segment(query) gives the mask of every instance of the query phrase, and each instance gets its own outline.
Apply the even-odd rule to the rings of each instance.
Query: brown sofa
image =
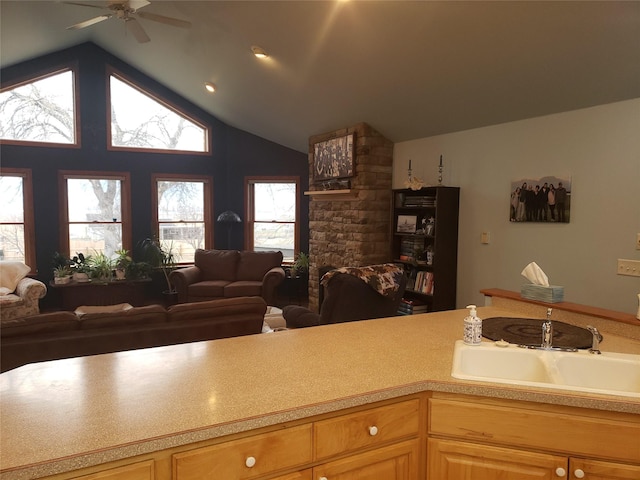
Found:
[[[194,266],[174,270],[170,275],[170,281],[178,293],[178,302],[197,302],[215,299],[245,296],[260,296],[270,305],[275,305],[277,287],[284,281],[285,273],[281,265],[283,258],[282,252],[278,251],[259,252],[251,251],[223,250],[205,250],[199,249],[195,251]]]
[[[128,310],[106,313],[91,313],[79,316],[69,311],[54,312],[19,318],[3,323],[0,329],[0,371],[4,372],[28,363],[160,346],[208,340],[261,333],[267,305],[261,297],[239,297],[204,302],[180,304],[165,308],[159,305],[135,307]]]

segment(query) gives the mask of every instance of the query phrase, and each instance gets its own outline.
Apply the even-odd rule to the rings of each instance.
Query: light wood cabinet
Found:
[[[428,479],[449,480],[465,478],[489,480],[556,480],[560,479],[615,480],[640,480],[640,466],[584,459],[484,445],[474,444],[453,440],[428,439]]]
[[[289,468],[309,464],[312,460],[311,423],[281,430],[201,448],[173,455],[173,480],[199,480],[205,478],[216,478],[241,480],[255,478]]]
[[[316,459],[321,460],[335,456],[386,443],[403,438],[416,437],[419,432],[419,415],[420,403],[418,399],[413,399],[388,405],[320,421],[314,423],[314,432]]]
[[[430,412],[428,450],[428,480],[451,480],[463,478],[481,478],[485,480],[521,480],[535,479],[640,480],[640,416],[614,412],[604,412],[586,409],[442,394],[435,394],[430,401]]]
[[[311,468],[301,471],[287,474],[270,479],[271,480],[312,480],[312,469]]]
[[[610,462],[585,459],[581,459],[571,458],[569,464],[569,480],[584,478],[590,480],[640,480],[640,466],[628,465]]]
[[[326,463],[314,468],[313,474],[314,480],[418,480],[419,440],[413,440],[400,443],[359,454],[354,455],[338,460]]]
[[[460,479],[505,480],[557,480],[556,469],[561,468],[566,479],[566,457],[476,444],[472,444],[454,440],[428,439],[428,478],[440,480]]]
[[[199,480],[205,478],[217,478],[243,480],[268,478],[272,480],[318,480],[324,478],[331,480],[369,479],[374,480],[418,480],[421,469],[420,432],[425,430],[423,421],[426,402],[415,396],[366,408],[356,408],[342,414],[328,415],[306,424],[172,454],[172,480]],[[287,472],[275,477],[280,471]]]
[[[152,460],[146,461],[100,471],[92,474],[77,477],[73,480],[154,480],[154,463]]]

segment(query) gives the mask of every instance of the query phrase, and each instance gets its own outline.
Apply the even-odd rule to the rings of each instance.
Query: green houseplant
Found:
[[[157,237],[143,239],[139,244],[144,254],[145,261],[153,268],[161,270],[168,289],[162,292],[169,295],[178,293],[172,285],[169,278],[169,274],[176,268],[177,264],[173,250],[173,245],[169,244],[168,246],[164,245]]]
[[[67,265],[60,265],[55,267],[53,271],[54,275],[54,282],[56,285],[70,283],[72,273],[70,267]]]
[[[298,277],[302,273],[307,272],[309,267],[309,256],[304,252],[299,252],[295,257],[294,262],[291,268],[291,277]]]
[[[73,279],[78,282],[86,282],[90,280],[89,276],[91,272],[91,256],[86,256],[80,252],[76,252],[76,254],[71,260],[71,269],[73,273]]]
[[[121,280],[125,279],[127,275],[127,271],[132,263],[132,259],[128,251],[124,249],[120,249],[115,252],[117,256],[114,262],[115,264],[116,279]]]
[[[91,258],[90,264],[91,268],[91,272],[92,278],[96,279],[99,281],[106,282],[110,281],[113,275],[113,260],[108,257],[102,252],[96,252]]]

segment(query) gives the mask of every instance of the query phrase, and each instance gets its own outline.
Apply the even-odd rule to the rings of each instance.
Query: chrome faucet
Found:
[[[586,327],[592,334],[592,346],[589,350],[590,353],[595,354],[601,354],[601,351],[599,349],[599,343],[602,337],[601,336],[596,327],[588,325]]]
[[[542,339],[541,348],[546,349],[551,349],[553,340],[553,326],[551,320],[552,308],[547,308],[547,316],[546,320],[542,325]]]

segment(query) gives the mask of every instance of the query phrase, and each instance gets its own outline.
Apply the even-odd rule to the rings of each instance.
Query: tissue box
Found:
[[[555,303],[564,301],[564,287],[560,286],[543,286],[531,284],[526,284],[521,287],[521,297],[524,298],[549,303]]]

